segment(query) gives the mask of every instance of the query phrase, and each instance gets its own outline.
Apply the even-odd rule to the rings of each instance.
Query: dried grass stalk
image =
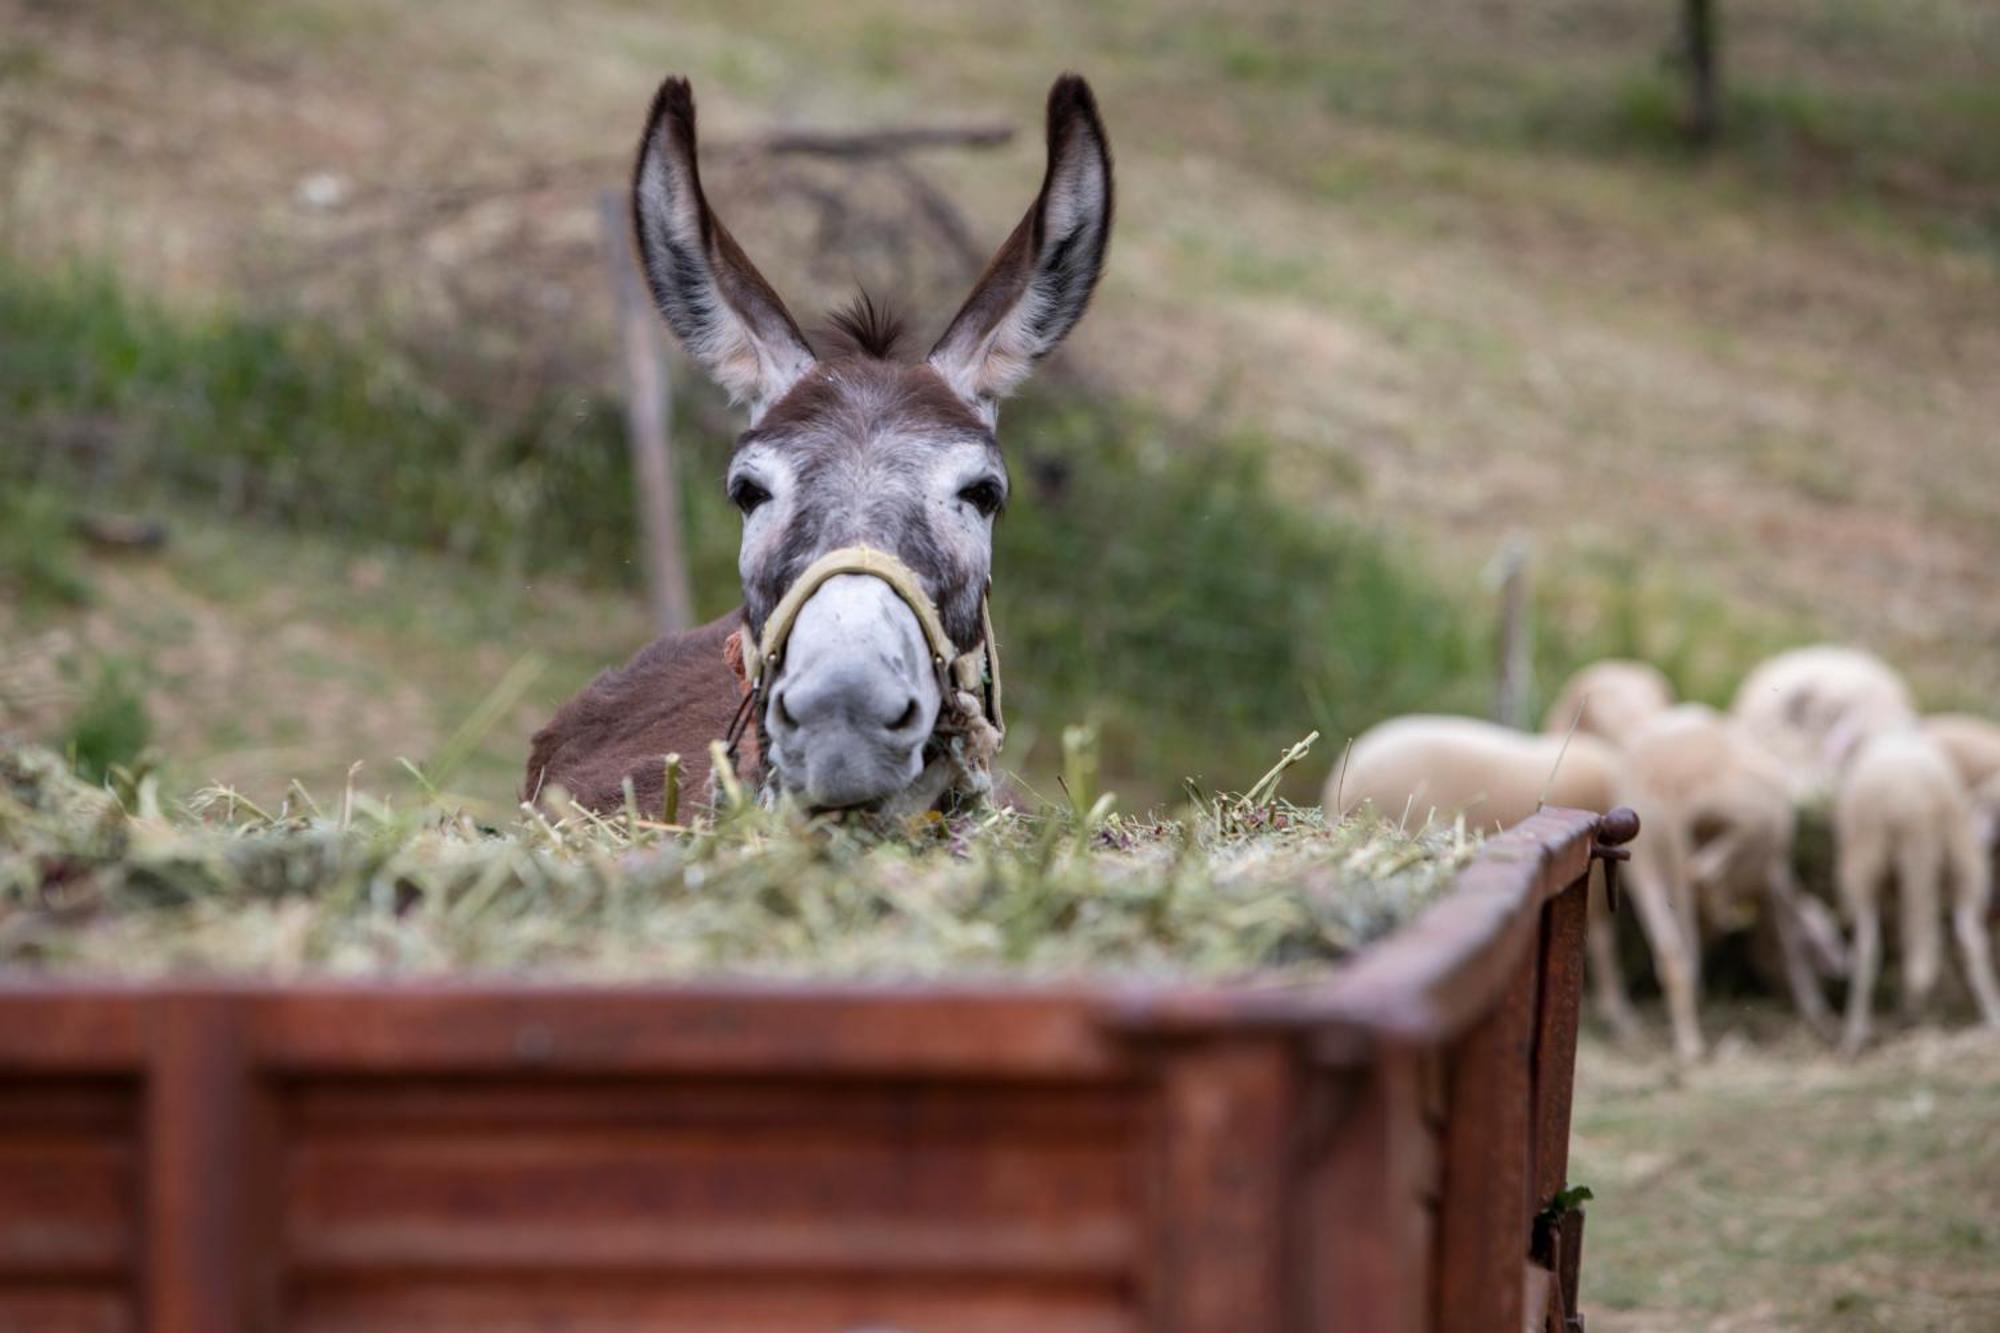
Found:
[[[188,970],[256,974],[421,974],[491,969],[631,980],[726,975],[846,977],[1106,973],[1215,977],[1321,967],[1397,927],[1444,889],[1473,846],[1461,826],[1411,832],[1358,820],[1327,826],[1319,812],[1268,799],[1202,798],[1174,818],[1087,811],[992,811],[973,819],[926,817],[886,834],[738,803],[723,820],[681,829],[632,807],[612,818],[576,809],[527,813],[513,827],[493,831],[436,804],[401,812],[350,788],[328,816],[302,791],[271,811],[218,787],[167,813],[144,776],[122,775],[105,791],[80,783],[55,754],[31,749],[0,753],[0,966],[145,975]]]

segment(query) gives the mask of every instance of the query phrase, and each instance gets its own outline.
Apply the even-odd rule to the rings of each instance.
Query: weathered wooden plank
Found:
[[[19,1285],[0,1283],[0,1333],[133,1333],[137,1326],[130,1303],[123,1293],[109,1287],[69,1285],[61,1282],[39,1282]]]
[[[1439,1168],[1435,1132],[1425,1118],[1419,1053],[1391,1047],[1370,1068],[1317,1075],[1343,1081],[1346,1098],[1302,1184],[1302,1257],[1306,1294],[1297,1327],[1340,1333],[1413,1333],[1429,1326],[1432,1203]]]
[[[1533,1053],[1534,1205],[1537,1210],[1565,1187],[1581,998],[1584,986],[1584,940],[1587,923],[1588,882],[1585,878],[1549,901],[1545,908]]]
[[[1557,1229],[1556,1242],[1558,1250],[1556,1272],[1565,1307],[1570,1314],[1575,1315],[1580,1311],[1580,1265],[1585,1217],[1585,1210],[1573,1209],[1565,1213]]]
[[[510,986],[300,986],[260,991],[251,999],[250,1034],[255,1057],[264,1067],[286,1071],[473,1073],[510,1071],[622,1073],[654,1072],[779,1075],[954,1076],[998,1078],[1104,1078],[1121,1073],[1121,1052],[1104,1031],[1089,992],[1022,987],[976,991],[913,987],[743,985],[611,988]]]
[[[44,1073],[135,1073],[143,1061],[142,1008],[151,993],[139,986],[97,987],[70,983],[13,979],[0,981],[0,1068],[13,1075]]]
[[[0,1329],[34,1326],[10,1323],[11,1301],[26,1299],[25,1286],[68,1285],[75,1297],[72,1310],[109,1308],[129,1299],[137,1246],[135,1210],[138,1165],[137,1082],[126,1078],[0,1077]]]
[[[433,1124],[375,1119],[357,1097],[357,1122],[344,1128],[317,1116],[299,1127],[285,1162],[287,1247],[297,1264],[315,1270],[609,1272],[769,1272],[1095,1275],[1109,1281],[1130,1273],[1137,1263],[1139,1209],[1135,1135],[1079,1137],[1037,1125],[972,1127],[962,1118],[930,1119],[920,1089],[902,1102],[870,1099],[871,1121],[837,1111],[820,1121],[831,1098],[779,1082],[766,1091],[772,1106],[789,1106],[790,1119],[694,1121],[677,1111],[654,1123],[595,1121],[580,1100],[573,1122],[468,1121],[453,1113]],[[662,1104],[676,1101],[676,1087],[651,1089]]]
[[[1481,1333],[1520,1327],[1522,1307],[1522,1267],[1529,1245],[1530,1055],[1537,969],[1530,958],[1521,960],[1503,1002],[1471,1030],[1454,1052],[1444,1154],[1439,1243],[1436,1327],[1440,1333]]]
[[[886,1078],[875,1079],[693,1075],[570,1074],[353,1076],[334,1071],[296,1077],[287,1093],[286,1110],[299,1135],[342,1134],[363,1137],[426,1133],[441,1142],[500,1128],[516,1134],[578,1129],[599,1140],[680,1129],[743,1136],[780,1133],[799,1139],[893,1127],[901,1136],[924,1135],[1109,1145],[1127,1142],[1142,1092],[1137,1082],[1053,1082]]]
[[[1329,1022],[1412,1040],[1450,1040],[1493,1006],[1509,986],[1520,961],[1537,937],[1540,903],[1559,892],[1586,870],[1596,817],[1583,812],[1550,809],[1497,836],[1461,874],[1453,892],[1413,923],[1330,977],[1315,1001],[1315,1012]]]
[[[228,994],[185,992],[162,997],[147,1013],[148,1063],[145,1118],[144,1282],[146,1325],[153,1333],[231,1333],[242,1326],[243,1260],[247,1232],[243,1210],[248,1077],[239,1004]]]
[[[1295,1054],[1287,1041],[1268,1039],[1253,1041],[1199,1041],[1162,1048],[1159,1116],[1156,1126],[1151,1267],[1146,1276],[1146,1327],[1161,1333],[1285,1333],[1297,1293],[1290,1250],[1298,1079]]]
[[[289,1333],[379,1333],[437,1329],[486,1333],[608,1333],[612,1330],[685,1330],[696,1333],[1152,1333],[1131,1308],[1128,1293],[1115,1286],[999,1279],[912,1279],[840,1282],[775,1277],[748,1283],[733,1275],[707,1281],[639,1276],[578,1282],[572,1278],[525,1274],[475,1282],[443,1277],[407,1283],[314,1279],[303,1283],[282,1327]]]

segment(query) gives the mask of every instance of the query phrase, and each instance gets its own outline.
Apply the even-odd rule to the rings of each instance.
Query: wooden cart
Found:
[[[541,986],[525,983],[90,984],[30,977],[0,983],[0,1329],[38,1333],[465,1330],[700,1330],[704,1333],[1035,1333],[1560,1330],[1575,1305],[1578,1214],[1536,1228],[1535,1218],[1564,1184],[1589,869],[1600,819],[1552,809],[1487,844],[1444,901],[1312,986]]]

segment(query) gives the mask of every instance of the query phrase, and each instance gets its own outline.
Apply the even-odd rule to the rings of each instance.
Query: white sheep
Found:
[[[2000,985],[1996,985],[1986,922],[1991,886],[1988,859],[1978,841],[1973,810],[1960,776],[1938,743],[1915,727],[1872,736],[1856,751],[1842,777],[1835,804],[1839,893],[1854,930],[1852,971],[1842,1046],[1851,1055],[1866,1045],[1881,951],[1879,891],[1892,879],[1900,902],[1901,996],[1905,1014],[1915,1014],[1935,986],[1942,966],[1941,917],[1947,876],[1953,889],[1952,915],[1965,973],[1986,1025],[2000,1029]]]
[[[1648,721],[1674,706],[1675,694],[1671,683],[1659,669],[1647,663],[1629,659],[1604,659],[1582,668],[1570,677],[1545,715],[1543,732],[1563,735],[1573,730],[1622,746]]]
[[[1812,799],[1831,787],[1844,757],[1860,742],[1881,732],[1908,727],[1918,716],[1903,677],[1880,659],[1862,650],[1834,645],[1819,645],[1782,652],[1756,667],[1740,685],[1730,710],[1753,739],[1786,765],[1795,798]]]
[[[1649,941],[1667,1001],[1676,1051],[1685,1060],[1699,1059],[1703,1046],[1698,1017],[1698,965],[1683,923],[1691,916],[1676,903],[1676,886],[1687,883],[1683,849],[1669,822],[1659,820],[1656,800],[1628,777],[1617,750],[1594,736],[1533,735],[1471,718],[1421,715],[1395,719],[1376,726],[1356,740],[1329,780],[1324,803],[1329,811],[1345,814],[1366,802],[1388,817],[1415,820],[1463,814],[1469,826],[1491,828],[1517,824],[1545,803],[1602,812],[1622,803],[1640,814],[1642,830],[1623,878]],[[1638,1030],[1619,970],[1613,924],[1593,901],[1587,935],[1597,1002],[1606,1021],[1624,1036]]]
[[[1631,736],[1623,754],[1630,773],[1657,801],[1656,818],[1669,822],[1688,850],[1687,871],[1690,883],[1676,894],[1676,902],[1699,918],[1686,923],[1687,936],[1698,945],[1708,934],[1740,929],[1765,912],[1775,929],[1781,965],[1796,1007],[1808,1024],[1830,1040],[1834,1034],[1833,1012],[1820,988],[1816,970],[1837,972],[1845,965],[1838,928],[1824,906],[1800,893],[1791,865],[1798,821],[1784,768],[1728,718],[1701,704],[1682,704],[1656,716]]]
[[[1927,716],[1922,721],[1923,730],[1941,748],[1957,770],[1968,791],[1972,793],[1975,809],[1981,824],[1981,842],[1990,846],[2000,832],[2000,723],[1970,714],[1940,714]]]

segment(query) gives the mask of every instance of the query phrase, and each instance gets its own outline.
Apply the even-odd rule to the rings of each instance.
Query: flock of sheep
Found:
[[[1765,918],[1792,999],[1809,1025],[1852,1055],[1867,1043],[1881,956],[1883,893],[1892,887],[1899,907],[1900,991],[1904,1014],[1915,1016],[1940,981],[1948,909],[1968,985],[1987,1026],[2000,1029],[2000,987],[1995,984],[1988,919],[1994,834],[2000,829],[2000,723],[1964,714],[1920,716],[1900,675],[1874,655],[1846,647],[1817,646],[1780,653],[1744,679],[1728,712],[1677,702],[1667,678],[1647,663],[1609,659],[1586,668],[1568,682],[1537,735],[1466,717],[1410,716],[1382,723],[1357,739],[1328,782],[1326,806],[1344,813],[1366,803],[1394,818],[1463,817],[1473,825],[1510,826],[1546,803],[1602,812],[1622,803],[1639,812],[1643,829],[1624,877],[1666,998],[1676,1053],[1691,1061],[1704,1051],[1698,1013],[1704,943]],[[1826,906],[1796,883],[1792,858],[1802,807],[1830,801],[1837,853],[1836,892],[1851,941]],[[1613,923],[1594,895],[1588,936],[1595,1002],[1613,1030],[1629,1037],[1638,1026],[1621,977]],[[1821,983],[1843,976],[1848,984],[1844,1025],[1837,1022]]]

